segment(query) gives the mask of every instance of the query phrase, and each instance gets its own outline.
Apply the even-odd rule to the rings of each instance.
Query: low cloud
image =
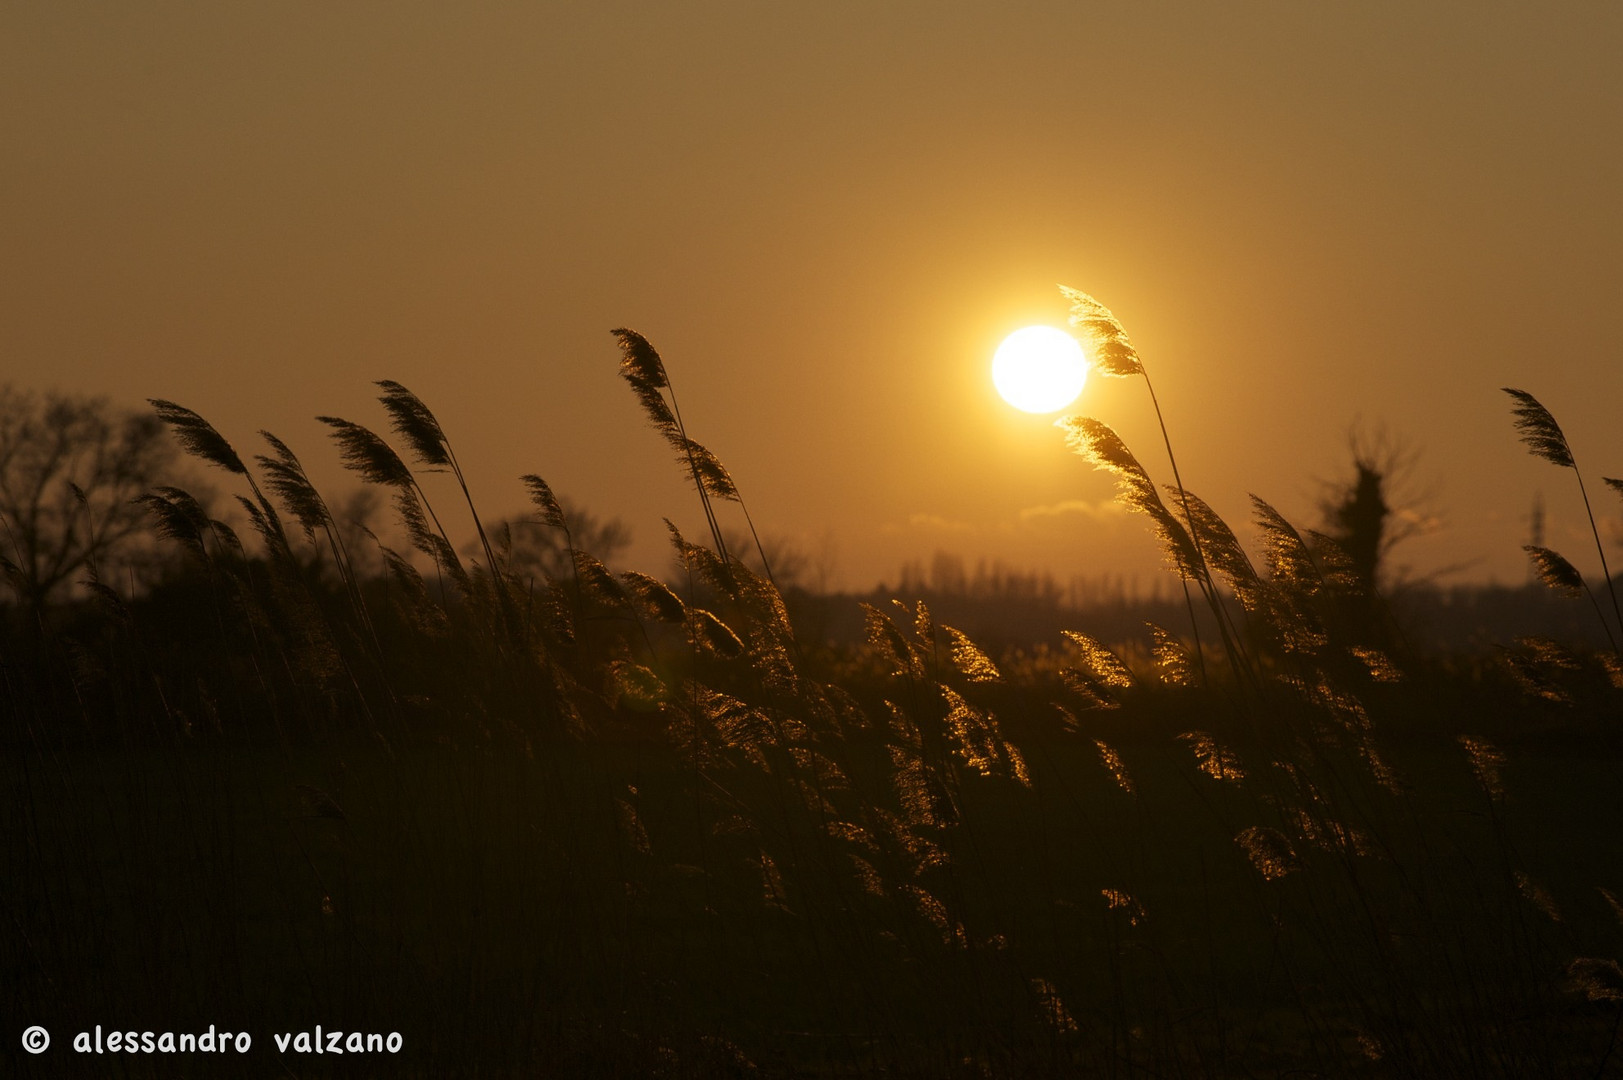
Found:
[[[1054,503],[1023,508],[1017,513],[1021,523],[1030,523],[1044,519],[1079,515],[1095,520],[1118,517],[1124,512],[1121,504],[1113,499],[1095,503],[1082,500],[1065,500]]]
[[[1396,518],[1413,529],[1417,535],[1429,535],[1437,532],[1443,528],[1444,522],[1440,516],[1433,514],[1425,514],[1412,509],[1400,509],[1395,512]]]
[[[978,531],[975,525],[968,522],[946,518],[936,514],[914,513],[909,516],[904,524],[891,523],[882,527],[881,532],[888,535],[894,535],[911,530],[918,530],[964,534]]]

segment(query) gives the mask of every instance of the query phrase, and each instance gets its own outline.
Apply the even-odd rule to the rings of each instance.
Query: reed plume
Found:
[[[1526,900],[1553,922],[1558,923],[1562,922],[1562,916],[1552,894],[1543,886],[1524,872],[1518,870],[1514,875],[1519,890]]]
[[[1134,678],[1122,660],[1107,647],[1088,635],[1069,630],[1061,632],[1078,648],[1082,667],[1063,667],[1060,672],[1061,680],[1069,690],[1079,698],[1087,709],[1113,709],[1121,706],[1120,691],[1134,686]],[[1061,707],[1062,715],[1070,718],[1069,725],[1075,727],[1074,719]]]
[[[381,649],[346,547],[327,504],[308,476],[300,460],[284,442],[268,431],[261,430],[261,434],[274,453],[255,455],[255,460],[266,477],[266,484],[298,523],[309,541],[314,543],[318,531],[324,535],[346,595],[373,651],[374,662],[378,660]]]
[[[256,455],[255,460],[265,475],[267,487],[279,498],[309,539],[313,540],[317,530],[327,530],[333,523],[328,507],[309,479],[300,461],[287,445],[268,431],[260,431],[261,435],[272,448],[274,455]]]
[[[1216,741],[1210,733],[1203,731],[1189,731],[1178,736],[1190,744],[1200,770],[1214,779],[1238,783],[1245,778],[1246,772],[1236,754]]]
[[[1103,766],[1110,773],[1121,790],[1130,795],[1136,794],[1136,785],[1128,772],[1118,751],[1103,741],[1097,739],[1093,740]]]
[[[1513,399],[1514,424],[1523,442],[1532,454],[1557,466],[1572,469],[1579,488],[1598,554],[1614,617],[1623,632],[1623,612],[1607,562],[1592,507],[1579,469],[1567,438],[1552,414],[1531,393],[1506,386],[1503,391]],[[1597,603],[1596,608],[1614,653],[1623,659],[1623,648]],[[1604,478],[1602,482],[1623,494],[1623,482]]]
[[[772,567],[748,509],[735,483],[718,457],[687,434],[665,364],[657,351],[642,335],[626,328],[617,328],[612,332],[620,347],[622,355],[620,371],[642,405],[651,425],[661,434],[686,468],[699,496],[717,553],[721,556],[723,568],[729,571],[735,560],[725,540],[712,498],[738,503],[768,581],[776,588]]]
[[[1506,795],[1501,771],[1506,763],[1505,755],[1491,744],[1483,740],[1461,735],[1457,740],[1465,752],[1472,772],[1478,784],[1492,802],[1503,802]]]
[[[1042,978],[1033,978],[1031,982],[1032,992],[1036,999],[1039,1018],[1056,1032],[1063,1035],[1070,1035],[1079,1031],[1080,1027],[1070,1012],[1053,984]],[[1132,920],[1136,926],[1136,915]]]
[[[1623,970],[1615,959],[1585,957],[1575,959],[1567,965],[1566,974],[1572,989],[1581,994],[1591,1003],[1623,1003]]]
[[[1184,580],[1199,579],[1201,572],[1200,558],[1187,531],[1161,500],[1154,484],[1142,466],[1113,429],[1094,418],[1071,416],[1057,422],[1064,432],[1068,448],[1097,468],[1110,472],[1117,478],[1119,500],[1130,509],[1146,514],[1155,526],[1164,552]]]
[[[650,423],[667,442],[687,469],[699,495],[716,550],[725,562],[729,561],[728,550],[714,509],[710,502],[711,497],[737,499],[737,490],[714,455],[689,438],[681,420],[679,407],[662,358],[643,335],[626,328],[612,330],[622,352],[620,372],[643,407]]]
[[[1566,685],[1571,675],[1583,668],[1579,658],[1570,650],[1551,639],[1533,636],[1517,638],[1512,649],[1501,648],[1501,656],[1514,680],[1527,694],[1560,704],[1571,704],[1574,699]]]
[[[1163,682],[1169,685],[1184,686],[1193,685],[1193,667],[1189,650],[1162,626],[1151,623],[1149,627],[1152,633],[1152,655]]]
[[[179,543],[206,563],[208,558],[204,538],[210,530],[211,520],[201,504],[191,495],[182,489],[169,486],[160,486],[153,491],[138,496],[137,500],[146,506],[153,519],[155,530],[160,537]]]
[[[1261,605],[1261,582],[1253,565],[1229,526],[1206,502],[1193,493],[1168,486],[1167,490],[1180,502],[1184,504],[1197,530],[1203,537],[1205,557],[1209,565],[1218,571],[1247,611],[1256,611]]]
[[[609,606],[623,608],[630,606],[630,598],[622,585],[600,560],[588,552],[576,549],[573,553],[573,567],[576,578],[583,590]]]
[[[231,473],[246,476],[249,472],[241,459],[225,438],[210,424],[194,411],[167,400],[159,399],[148,399],[162,421],[168,425],[173,435],[187,452]]]
[[[338,417],[318,416],[317,420],[333,429],[331,434],[339,449],[341,462],[347,468],[357,473],[368,483],[397,488],[411,488],[416,484],[411,470],[388,443],[369,429]]]
[[[679,624],[684,621],[686,609],[681,600],[664,583],[649,575],[636,571],[624,571],[621,576],[630,594],[644,611],[661,622]]]
[[[737,634],[710,611],[691,607],[688,611],[690,637],[693,642],[716,656],[729,659],[744,655],[745,647]]]
[[[452,467],[453,459],[449,444],[438,421],[424,403],[401,384],[392,380],[379,380],[374,384],[384,390],[379,400],[390,415],[395,432],[405,439],[423,464],[435,468]]]
[[[955,667],[972,682],[1002,682],[1002,675],[990,657],[965,634],[953,627],[944,627],[951,640],[951,655]]]
[[[1084,633],[1073,631],[1063,631],[1064,636],[1078,648],[1089,675],[1104,685],[1116,689],[1126,689],[1131,687],[1134,681],[1129,669],[1114,652],[1094,638]]]
[[[923,666],[921,658],[890,618],[883,612],[867,603],[861,603],[869,645],[880,655],[889,657],[894,665],[890,674],[913,678],[922,678]]]
[[[471,595],[472,584],[444,529],[412,471],[388,442],[366,427],[338,417],[318,415],[317,420],[331,428],[331,436],[339,448],[341,463],[369,483],[394,489],[394,503],[414,547],[432,558],[437,568],[448,574],[464,593]]]
[[[1276,829],[1264,826],[1253,826],[1241,831],[1235,839],[1257,871],[1268,881],[1276,880],[1301,868],[1301,861],[1285,836]]]
[[[1071,304],[1070,325],[1079,328],[1088,338],[1092,347],[1090,351],[1094,369],[1105,376],[1126,377],[1145,374],[1144,366],[1136,350],[1131,344],[1123,327],[1109,309],[1089,294],[1060,284],[1060,292]]]
[[[1577,468],[1567,439],[1554,417],[1531,393],[1518,389],[1506,387],[1502,390],[1512,397],[1516,404],[1513,408],[1514,424],[1523,442],[1534,455],[1560,467]]]
[[[493,548],[471,495],[468,483],[440,423],[425,403],[401,384],[392,380],[380,380],[375,383],[383,392],[378,399],[390,416],[393,429],[413,450],[421,464],[435,470],[449,470],[464,497],[489,571],[490,581],[509,641],[516,645],[519,635],[519,625],[513,601]]]
[[[1258,526],[1263,536],[1265,557],[1269,567],[1271,580],[1302,596],[1311,596],[1317,593],[1324,583],[1324,579],[1309,547],[1295,527],[1267,502],[1253,495],[1252,500]]]
[[[564,531],[568,542],[568,524],[562,507],[549,486],[539,475],[527,474],[520,478],[529,492],[532,503],[541,511],[541,517],[544,524]]]
[[[1525,544],[1523,550],[1527,552],[1532,562],[1535,572],[1543,584],[1558,593],[1576,599],[1588,588],[1581,575],[1571,563],[1558,553],[1548,548]]]
[[[243,476],[253,493],[257,506],[242,500],[252,521],[274,554],[287,551],[286,538],[274,507],[260,490],[253,476],[229,442],[210,424],[193,410],[164,399],[147,399],[185,451],[232,474]]]
[[[959,756],[982,776],[991,776],[1003,758],[995,721],[991,715],[973,706],[960,695],[948,687],[940,686],[940,691],[947,706],[945,724]]]
[[[1107,909],[1124,911],[1130,926],[1137,926],[1147,917],[1143,905],[1128,893],[1122,890],[1113,888],[1100,889],[1100,896],[1105,900]]]

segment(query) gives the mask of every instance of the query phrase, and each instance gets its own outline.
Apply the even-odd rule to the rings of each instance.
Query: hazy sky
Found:
[[[1247,491],[1312,525],[1319,481],[1346,471],[1348,425],[1384,426],[1421,448],[1415,484],[1438,530],[1397,553],[1420,571],[1463,564],[1455,579],[1521,580],[1527,511],[1540,488],[1549,500],[1549,541],[1587,570],[1595,565],[1570,475],[1528,458],[1514,437],[1502,384],[1534,391],[1563,423],[1607,517],[1623,514],[1598,477],[1623,474],[1623,5],[1605,3],[730,3],[448,4],[10,3],[0,10],[0,381],[178,400],[208,417],[246,453],[263,427],[289,441],[335,492],[346,486],[316,413],[383,426],[369,380],[400,379],[439,413],[488,517],[523,511],[522,472],[633,528],[635,565],[664,568],[663,516],[699,532],[693,497],[617,376],[613,326],[641,330],[666,356],[691,433],[726,461],[764,531],[834,555],[840,581],[867,585],[940,548],[1068,575],[1149,571],[1157,562],[1144,522],[1110,512],[1110,482],[1067,453],[1049,420],[1014,413],[991,390],[989,356],[1010,329],[1065,318],[1056,282],[1090,291],[1117,311],[1151,369],[1186,481],[1249,537]],[[1142,383],[1094,379],[1076,408],[1114,425],[1158,476],[1167,473]]]

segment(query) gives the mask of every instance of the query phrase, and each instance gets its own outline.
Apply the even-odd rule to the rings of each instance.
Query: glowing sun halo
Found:
[[[1088,362],[1080,344],[1069,334],[1053,327],[1037,325],[1018,330],[1008,336],[995,352],[992,365],[992,379],[999,393],[1013,407],[1032,413],[1050,413],[1063,409],[1078,397],[1086,381]]]

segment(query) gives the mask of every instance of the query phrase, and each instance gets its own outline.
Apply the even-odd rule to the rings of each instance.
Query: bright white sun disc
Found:
[[[1087,377],[1088,363],[1082,347],[1074,337],[1059,329],[1042,325],[1023,328],[1009,335],[997,349],[992,364],[993,382],[1000,395],[1014,407],[1030,413],[1050,413],[1063,409],[1080,395]]]

